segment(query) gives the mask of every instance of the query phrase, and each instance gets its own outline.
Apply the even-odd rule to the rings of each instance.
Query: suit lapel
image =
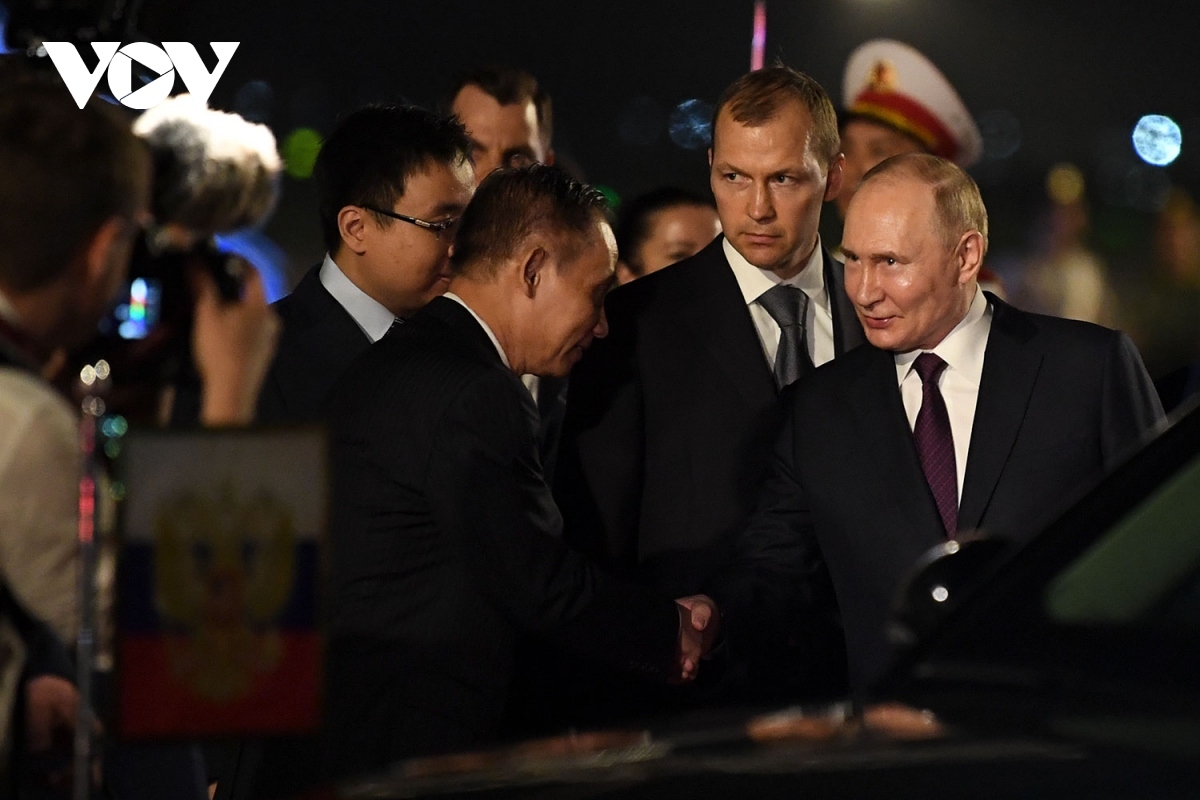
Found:
[[[994,309],[985,357],[975,414],[958,520],[960,531],[978,528],[1021,428],[1027,406],[1035,384],[1042,358],[1041,352],[1029,342],[1037,330],[1024,314],[989,294],[988,298]]]
[[[844,265],[833,258],[829,251],[823,249],[824,279],[827,293],[831,300],[835,353],[839,355],[854,349],[865,342],[865,334],[859,321],[853,305],[846,293],[844,283]]]
[[[319,281],[319,266],[310,271],[295,289],[292,296],[294,309],[291,313],[296,320],[295,345],[292,349],[298,356],[315,361],[322,368],[340,370],[370,345],[370,340],[346,310],[334,299]],[[295,376],[302,384],[294,386],[284,386],[284,390],[303,393],[308,381],[302,379],[304,373],[287,371],[285,377]]]
[[[877,485],[887,487],[893,501],[901,510],[901,517],[882,521],[897,535],[910,538],[916,548],[923,550],[941,540],[942,522],[923,474],[913,441],[896,378],[895,363],[891,353],[863,345],[872,351],[865,369],[858,373],[851,384],[850,403],[864,435],[865,456],[875,463],[882,478]]]
[[[778,394],[772,372],[766,362],[761,343],[740,288],[726,259],[722,247],[723,237],[719,236],[696,257],[695,268],[680,297],[679,311],[685,335],[691,337],[708,351],[744,397],[754,408],[773,401]]]

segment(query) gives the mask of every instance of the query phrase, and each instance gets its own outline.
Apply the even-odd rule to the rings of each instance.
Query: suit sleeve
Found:
[[[789,402],[791,410],[779,435],[767,478],[760,490],[756,509],[741,532],[736,533],[728,543],[731,551],[729,565],[713,582],[708,590],[722,611],[730,647],[743,653],[803,649],[804,669],[822,669],[827,663],[838,669],[843,647],[831,582],[813,530],[808,496],[797,469],[797,418],[801,413],[798,406]]]
[[[609,576],[562,542],[561,517],[537,466],[535,410],[529,398],[520,396],[518,384],[500,371],[481,376],[459,394],[439,424],[428,466],[427,496],[440,529],[453,537],[486,599],[522,629],[545,635],[581,654],[647,677],[666,678],[674,669],[679,620],[676,603]]]
[[[1163,408],[1156,390],[1132,341],[1123,333],[1117,333],[1113,338],[1106,362],[1101,401],[1101,443],[1105,469],[1110,470],[1128,456],[1133,449],[1141,443],[1147,434],[1164,420]]]
[[[636,567],[638,556],[637,540],[644,475],[644,427],[643,398],[636,353],[636,332],[630,315],[617,308],[610,309],[610,337],[596,341],[572,373],[556,471],[554,493],[564,518],[565,541],[601,562],[628,570]]]

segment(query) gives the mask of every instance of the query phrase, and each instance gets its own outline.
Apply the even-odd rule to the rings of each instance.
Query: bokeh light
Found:
[[[618,208],[621,202],[621,198],[617,191],[612,187],[604,184],[593,184],[594,188],[603,194],[610,209],[615,210]]]
[[[1149,164],[1156,166],[1166,166],[1175,160],[1181,152],[1182,133],[1179,125],[1168,117],[1160,115],[1146,115],[1140,119],[1134,129],[1132,137],[1134,148],[1140,158]]]
[[[641,96],[634,98],[621,112],[617,120],[618,137],[626,144],[643,147],[652,145],[660,138],[666,118],[666,114],[659,103],[649,97]]]
[[[269,124],[274,110],[275,98],[275,92],[267,82],[262,80],[254,80],[245,84],[237,90],[234,99],[234,111],[251,122]]]
[[[1060,163],[1052,167],[1047,174],[1046,183],[1047,194],[1053,202],[1059,205],[1069,205],[1079,202],[1083,197],[1085,185],[1083,173],[1076,165],[1068,163]]]
[[[311,177],[316,158],[322,143],[321,135],[315,130],[310,128],[299,128],[294,130],[284,138],[280,151],[285,161],[285,167],[288,174],[294,178],[303,179]]]
[[[713,110],[712,104],[698,99],[690,99],[682,102],[673,109],[668,120],[668,130],[671,140],[682,149],[696,150],[707,148],[711,141],[711,118]]]
[[[983,140],[983,154],[986,159],[1002,159],[1010,157],[1019,150],[1022,140],[1022,132],[1020,124],[1014,114],[1004,109],[997,109],[986,112],[978,118],[978,122],[980,133]]]

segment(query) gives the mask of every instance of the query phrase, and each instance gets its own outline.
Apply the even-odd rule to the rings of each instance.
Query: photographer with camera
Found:
[[[68,679],[71,672],[63,641],[73,641],[76,622],[77,504],[80,467],[77,432],[78,412],[43,377],[54,353],[70,349],[91,335],[123,277],[139,230],[147,218],[151,167],[144,145],[131,133],[128,121],[99,100],[78,109],[61,83],[18,70],[10,71],[5,64],[0,109],[0,281],[0,589],[1,685],[4,730],[18,720],[16,742],[7,750],[13,770],[0,769],[5,776],[0,795],[21,783],[27,789],[49,783],[63,789],[79,695]]]
[[[213,236],[260,224],[275,207],[281,163],[271,130],[237,115],[208,108],[204,103],[186,94],[172,97],[143,113],[134,123],[133,131],[149,145],[155,166],[151,207],[155,222],[135,253],[130,276],[143,279],[148,299],[158,299],[159,309],[146,308],[146,319],[157,317],[136,357],[147,367],[135,370],[152,392],[158,391],[157,419],[209,425],[246,425],[253,420],[256,399],[275,349],[281,323],[267,305],[260,275],[239,256],[218,251]]]

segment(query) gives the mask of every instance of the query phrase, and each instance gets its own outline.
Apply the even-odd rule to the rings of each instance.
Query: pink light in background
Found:
[[[763,68],[766,37],[766,15],[765,0],[756,0],[754,8],[754,16],[752,42],[751,71],[759,70]]]

